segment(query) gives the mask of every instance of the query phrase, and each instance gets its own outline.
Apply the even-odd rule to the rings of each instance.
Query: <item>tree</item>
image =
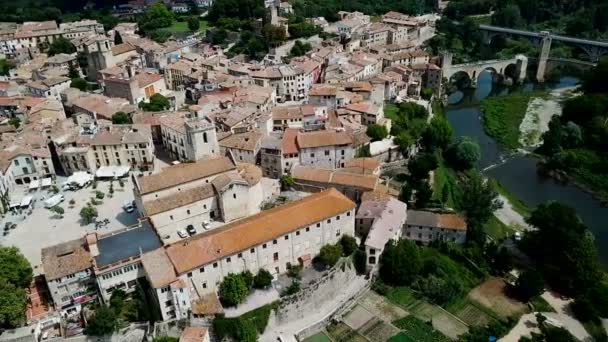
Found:
[[[385,283],[400,286],[406,286],[412,283],[414,279],[419,273],[422,268],[422,260],[418,248],[413,241],[403,239],[398,241],[390,240],[386,244],[380,259],[380,266],[379,273],[380,277]]]
[[[576,297],[572,305],[573,311],[578,319],[585,322],[590,321],[594,321],[599,322],[599,318],[604,318],[608,317],[608,285],[598,281],[595,285],[582,294]]]
[[[371,139],[373,141],[378,141],[382,140],[388,136],[388,132],[385,126],[380,125],[376,124],[369,124],[367,128],[366,133]]]
[[[422,137],[422,141],[425,148],[432,150],[437,149],[444,150],[448,147],[452,140],[452,136],[453,132],[451,125],[443,118],[438,116],[434,116],[429,125],[425,130]]]
[[[424,99],[429,101],[434,93],[433,89],[427,88],[422,88],[420,92],[420,96]]]
[[[10,327],[15,327],[21,324],[25,319],[25,314],[27,303],[26,293],[24,289],[16,286],[8,281],[7,279],[0,277],[0,322]]]
[[[76,48],[68,39],[61,37],[59,37],[54,39],[52,43],[51,43],[47,52],[48,55],[51,56],[58,54],[64,53],[65,54],[71,54],[75,52],[76,52]]]
[[[270,24],[266,24],[263,29],[263,34],[265,38],[269,45],[275,47],[281,45],[287,38],[285,30],[283,27],[277,26]]]
[[[604,57],[599,62],[596,67],[591,70],[584,76],[583,81],[583,89],[586,94],[594,93],[602,94],[608,92],[608,87],[604,81],[608,76],[608,58]]]
[[[254,277],[252,273],[248,270],[241,272],[240,275],[244,281],[248,289],[251,289],[253,285],[254,281]]]
[[[268,271],[262,268],[258,272],[254,278],[253,287],[259,289],[263,289],[267,288],[271,285],[273,278],[272,274]]]
[[[77,53],[77,60],[82,72],[86,74],[86,71],[88,67],[88,56],[85,52],[81,51]]]
[[[366,273],[367,269],[367,256],[365,250],[361,249],[357,249],[354,254],[353,257],[353,261],[357,274],[361,275]]]
[[[15,66],[16,65],[12,62],[6,59],[0,59],[0,75],[4,76],[8,76],[9,74],[10,69],[13,69]]]
[[[240,318],[240,328],[238,331],[238,341],[243,342],[257,342],[258,332],[254,323],[249,319],[244,318]]]
[[[342,251],[342,255],[345,256],[349,256],[353,254],[358,248],[356,240],[353,236],[343,235],[340,240],[340,243]]]
[[[115,124],[128,124],[130,123],[130,119],[128,114],[124,112],[120,111],[112,115],[112,123]]]
[[[76,88],[82,91],[86,91],[88,87],[88,85],[87,81],[81,78],[73,78],[69,87]]]
[[[469,137],[462,137],[457,143],[450,147],[448,154],[448,160],[454,169],[459,170],[467,170],[472,168],[479,160],[481,156],[480,146]]]
[[[200,24],[199,17],[197,16],[192,16],[188,18],[187,22],[188,28],[190,31],[195,32],[199,30],[200,28]]]
[[[148,103],[144,102],[143,101],[139,103],[139,107],[145,111],[159,111],[166,110],[170,108],[170,103],[168,99],[162,95],[157,93],[150,97]]]
[[[89,205],[84,207],[80,210],[80,217],[84,224],[88,224],[93,223],[98,216],[98,214],[97,209]]]
[[[155,30],[149,31],[148,35],[149,35],[150,39],[158,43],[165,43],[171,36],[171,32],[167,30],[161,29],[157,29]]]
[[[210,21],[215,22],[222,18],[232,18],[243,19],[262,18],[265,14],[264,2],[261,0],[215,0],[212,4],[207,17]]]
[[[232,273],[229,273],[224,279],[220,286],[219,291],[219,297],[223,304],[230,306],[235,306],[242,302],[250,291],[245,281],[241,275]]]
[[[513,266],[513,259],[511,255],[508,250],[504,247],[500,247],[495,243],[491,243],[485,248],[486,258],[490,266],[492,273],[498,275],[503,275],[511,270]]]
[[[17,247],[0,247],[0,278],[7,280],[10,283],[20,288],[25,288],[29,287],[32,281],[33,273],[31,266],[27,260],[19,250]]]
[[[10,119],[9,119],[8,123],[14,127],[16,129],[18,129],[21,125],[21,119],[18,118],[18,117],[14,117]]]
[[[423,208],[427,207],[431,200],[433,193],[433,192],[431,188],[427,181],[422,181],[417,185],[416,189],[416,193],[415,196],[416,200],[415,204],[416,208]]]
[[[294,186],[295,182],[292,176],[290,175],[285,175],[280,178],[280,180],[281,188],[285,190],[292,188]]]
[[[558,290],[571,295],[578,295],[586,292],[589,288],[593,287],[602,276],[593,239],[587,227],[581,222],[574,209],[558,202],[550,202],[538,206],[526,221],[539,229],[527,233],[522,247],[536,262],[543,276],[552,287]]]
[[[331,267],[335,265],[341,257],[342,253],[342,249],[340,244],[327,244],[322,247],[318,256],[319,261],[327,267]]]
[[[122,44],[123,42],[123,40],[119,31],[117,30],[115,30],[114,37],[114,44],[117,45]]]
[[[511,3],[500,9],[492,16],[492,21],[493,25],[507,27],[520,27],[523,22],[519,7],[515,4]]]
[[[87,325],[84,330],[84,335],[98,336],[102,336],[111,334],[118,329],[118,320],[114,310],[108,307],[102,305],[96,308],[94,316],[89,320]]]
[[[307,42],[302,43],[302,41],[298,40],[296,40],[293,46],[290,50],[289,55],[293,57],[302,56],[309,52],[312,48],[311,44]]]
[[[172,25],[173,19],[174,21],[174,16],[172,12],[168,10],[166,6],[159,2],[157,2],[147,7],[143,15],[138,22],[138,26],[140,30],[148,35],[152,32],[162,28],[166,28]]]
[[[408,163],[408,170],[413,183],[419,182],[425,180],[429,177],[429,172],[436,169],[439,166],[437,157],[433,154],[429,153],[420,153],[413,159]]]
[[[541,294],[543,290],[544,286],[544,280],[541,274],[537,270],[533,269],[528,269],[520,274],[516,282],[515,287],[518,294],[523,300],[527,301],[536,296]]]
[[[465,214],[467,223],[470,228],[481,228],[489,219],[492,215],[494,211],[502,207],[502,203],[498,198],[498,194],[495,189],[494,184],[486,181],[482,175],[477,171],[470,173],[462,183],[462,198],[459,202],[459,210]]]
[[[81,77],[80,76],[80,74],[77,69],[74,62],[70,62],[69,65],[68,77],[72,79]]]

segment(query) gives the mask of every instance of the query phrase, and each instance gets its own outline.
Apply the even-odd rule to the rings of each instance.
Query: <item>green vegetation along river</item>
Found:
[[[508,88],[493,89],[490,73],[481,73],[477,83],[477,89],[463,93],[459,92],[453,93],[449,99],[449,104],[446,108],[446,115],[454,130],[454,140],[464,136],[470,136],[478,142],[482,151],[482,157],[479,162],[479,166],[487,176],[495,178],[510,192],[529,206],[533,207],[546,201],[557,200],[575,209],[580,217],[595,235],[595,243],[598,248],[600,260],[604,267],[608,267],[608,230],[605,226],[608,221],[608,208],[602,207],[600,201],[594,199],[592,195],[571,184],[564,184],[558,183],[552,179],[540,176],[537,172],[537,166],[538,160],[529,156],[515,155],[502,149],[495,140],[486,134],[483,127],[480,108],[480,100],[488,97],[501,96],[510,93]],[[570,87],[576,84],[577,78],[562,77],[558,84],[553,85],[554,88]],[[521,90],[526,92],[535,91],[533,84],[525,84]]]

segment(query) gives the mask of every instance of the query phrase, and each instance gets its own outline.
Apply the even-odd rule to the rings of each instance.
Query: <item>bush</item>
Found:
[[[297,279],[301,279],[301,276],[302,266],[298,265],[295,265],[290,267],[287,273],[288,277],[294,278]]]
[[[53,212],[58,214],[59,215],[63,215],[65,211],[62,207],[57,205],[58,206],[55,206],[49,209]]]
[[[391,288],[391,287],[387,285],[380,279],[373,283],[371,287],[373,291],[374,291],[381,295],[385,296],[390,292]]]
[[[373,141],[379,141],[387,137],[388,136],[388,132],[385,126],[380,125],[376,124],[369,124],[367,128],[366,133],[371,139]]]
[[[94,208],[90,206],[87,206],[82,208],[79,214],[84,224],[88,224],[93,223],[98,216],[98,214],[97,209]]]
[[[94,316],[89,320],[84,332],[85,335],[101,336],[110,334],[117,330],[118,326],[118,321],[117,317],[115,313],[111,308],[104,306],[99,306],[96,310]]]
[[[322,247],[318,256],[318,260],[322,263],[327,267],[333,267],[337,263],[340,258],[342,254],[342,249],[340,244],[329,244]]]
[[[100,191],[96,191],[95,194],[95,198],[99,199],[101,199],[99,200],[104,199],[105,195],[104,193]]]
[[[235,306],[242,302],[249,293],[249,288],[245,280],[241,274],[229,273],[224,279],[220,286],[219,291],[219,297],[221,301],[224,305],[231,306]]]
[[[345,256],[349,256],[353,254],[357,249],[358,247],[355,238],[351,236],[343,235],[340,240],[340,244],[342,249],[342,255]]]
[[[273,278],[272,274],[268,271],[264,269],[260,269],[257,274],[254,278],[253,287],[259,289],[263,289],[267,288],[271,285]]]
[[[543,290],[544,284],[544,280],[541,274],[537,271],[533,269],[530,269],[525,271],[521,274],[517,280],[515,285],[517,293],[526,301],[533,297],[541,294]]]
[[[253,285],[254,281],[254,277],[252,273],[248,270],[243,272],[240,275],[243,279],[248,289],[251,289]]]
[[[367,271],[367,258],[366,253],[365,251],[361,249],[357,249],[354,254],[353,257],[353,261],[357,274],[361,275],[366,273]]]
[[[300,291],[301,287],[300,282],[296,280],[294,280],[291,284],[291,285],[284,289],[284,290],[281,294],[282,297],[292,295]]]
[[[69,204],[73,206],[74,205],[76,204],[76,201],[73,199],[72,198],[69,202]]]

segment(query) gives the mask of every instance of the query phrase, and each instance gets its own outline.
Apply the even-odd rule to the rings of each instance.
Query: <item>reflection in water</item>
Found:
[[[483,155],[478,166],[483,169],[491,165],[499,164],[499,166],[489,169],[486,174],[497,179],[513,194],[531,207],[547,201],[558,200],[574,208],[583,221],[588,225],[594,234],[599,251],[600,260],[604,266],[608,266],[608,231],[603,224],[608,221],[608,209],[601,207],[599,202],[575,186],[560,184],[552,180],[539,176],[536,171],[536,159],[525,156],[518,156],[507,159],[508,153],[500,148],[496,142],[484,132],[481,120],[481,113],[479,109],[479,101],[489,96],[501,96],[514,91],[522,91],[527,92],[544,87],[530,82],[517,87],[501,87],[492,85],[491,73],[482,73],[477,82],[477,88],[451,94],[448,98],[447,117],[454,130],[454,140],[464,136],[469,136],[479,143]],[[559,83],[544,86],[554,89],[577,85],[578,79],[571,77],[562,77]]]

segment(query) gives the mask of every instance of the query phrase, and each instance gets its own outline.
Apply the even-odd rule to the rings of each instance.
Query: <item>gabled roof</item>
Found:
[[[300,148],[309,148],[329,146],[344,145],[349,145],[353,143],[353,141],[350,135],[343,131],[323,130],[322,131],[306,132],[300,132],[297,137],[297,143]]]

